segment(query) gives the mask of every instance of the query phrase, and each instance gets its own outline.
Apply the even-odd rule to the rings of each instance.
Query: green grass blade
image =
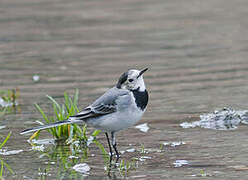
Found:
[[[2,179],[4,166],[3,161],[2,159],[1,161],[1,168],[0,175],[0,179]]]
[[[57,127],[57,134],[60,138],[62,134],[62,132],[63,127],[62,126],[58,126],[60,127]]]
[[[47,94],[48,100],[49,98],[52,102],[53,103],[57,106],[58,110],[61,111],[61,107],[60,106],[56,101],[55,99],[48,95]]]
[[[75,115],[76,112],[74,107],[72,103],[69,113],[70,116]],[[70,101],[72,102],[71,99]]]
[[[53,106],[54,113],[58,121],[60,119],[58,110],[57,109],[56,103],[55,105],[54,103],[52,104]],[[55,119],[53,119],[53,122],[55,122]]]
[[[80,125],[74,124],[73,124],[75,132],[77,132],[80,137],[83,133],[82,129],[78,126]]]
[[[86,134],[87,130],[87,125],[86,123],[83,127],[82,136],[83,134],[83,139],[86,141],[88,141],[88,138]]]
[[[102,131],[100,130],[94,130],[94,132],[92,134],[93,137],[95,137]]]
[[[1,142],[0,149],[1,149],[8,140],[11,135],[12,132],[10,131],[8,134],[8,135],[2,143]]]
[[[64,91],[64,95],[65,105],[68,113],[70,110],[70,104],[69,101],[70,103],[69,99],[70,99],[67,93],[65,92]]]
[[[13,174],[14,174],[14,172],[10,167],[8,164],[3,161],[2,161],[4,165],[9,171],[10,172]]]
[[[64,120],[67,119],[67,114],[65,109],[65,105],[63,103],[62,105],[62,110],[60,114],[60,120]]]
[[[34,104],[36,108],[41,114],[44,120],[48,123],[50,122],[48,118],[45,114],[43,110],[42,110],[38,104]]]

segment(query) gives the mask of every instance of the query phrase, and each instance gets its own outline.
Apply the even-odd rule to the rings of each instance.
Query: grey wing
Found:
[[[79,120],[84,120],[88,118],[91,118],[108,114],[115,112],[117,110],[117,106],[116,101],[120,96],[123,96],[128,94],[128,91],[126,90],[122,90],[115,87],[114,87],[110,89],[104,94],[100,97],[93,103],[87,107],[77,114],[70,117],[74,117]]]

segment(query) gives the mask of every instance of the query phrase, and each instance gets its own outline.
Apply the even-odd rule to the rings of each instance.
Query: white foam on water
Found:
[[[73,168],[74,170],[83,174],[89,174],[90,169],[89,165],[85,163],[80,163],[82,164],[77,164],[73,166]]]
[[[151,128],[149,128],[147,123],[143,123],[145,124],[141,124],[134,127],[136,128],[143,132],[149,132],[147,131]]]
[[[174,147],[186,144],[184,141],[177,141],[173,142],[164,142],[163,145],[165,146],[169,146]]]
[[[43,152],[45,148],[44,145],[39,145],[41,146],[32,146],[32,150],[40,151]]]
[[[33,79],[34,82],[38,82],[40,80],[40,76],[38,75],[33,75],[32,79]]]
[[[0,153],[0,155],[5,155],[5,156],[9,155],[13,155],[18,154],[24,151],[22,150],[10,150],[12,151],[2,150],[1,148]]]
[[[182,167],[183,165],[187,165],[190,163],[186,160],[177,160],[173,163],[174,165],[174,167]]]
[[[193,128],[198,127],[210,129],[221,130],[233,130],[237,128],[240,123],[247,124],[248,124],[248,111],[246,110],[237,110],[237,111],[231,108],[222,108],[224,109],[214,111],[214,112],[204,114],[200,115],[200,119],[199,121],[189,122],[184,122],[179,125],[183,128]]]

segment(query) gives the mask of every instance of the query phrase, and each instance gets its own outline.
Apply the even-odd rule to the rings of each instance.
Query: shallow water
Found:
[[[15,114],[11,113],[0,118],[1,126],[7,126],[0,130],[0,134],[6,136],[8,132],[12,130],[12,135],[6,145],[7,151],[18,150],[24,150],[20,153],[1,157],[9,164],[16,174],[8,175],[8,179],[37,179],[45,175],[49,178],[68,179],[70,175],[80,179],[83,175],[73,170],[73,165],[87,163],[90,168],[88,178],[101,179],[107,175],[104,169],[104,161],[100,151],[93,143],[89,147],[89,158],[84,160],[84,152],[75,152],[68,146],[45,145],[44,151],[32,150],[31,145],[27,142],[28,136],[22,136],[18,133],[26,128],[36,125],[35,121],[42,119],[32,104],[37,103],[48,113],[53,113],[46,97],[47,93],[62,102],[64,90],[72,94],[76,88],[80,88],[80,108],[86,106],[114,84],[122,72],[130,68],[140,68],[149,67],[150,71],[146,73],[145,79],[150,96],[149,106],[140,124],[147,123],[150,129],[146,133],[134,128],[120,132],[117,136],[119,150],[136,149],[136,152],[126,152],[122,155],[122,159],[127,160],[144,156],[151,157],[139,162],[135,169],[131,169],[127,176],[131,179],[199,179],[204,173],[208,179],[247,179],[247,152],[248,148],[247,125],[241,125],[233,131],[220,131],[208,129],[196,128],[184,129],[179,125],[184,122],[192,122],[200,120],[200,115],[227,106],[239,110],[248,109],[248,94],[247,27],[247,1],[215,0],[201,1],[197,0],[179,1],[150,1],[146,0],[142,1],[131,0],[123,1],[84,1],[74,0],[70,1],[58,0],[54,1],[42,0],[33,1],[29,0],[0,0],[0,89],[20,88],[20,97],[18,101],[21,111]],[[183,146],[161,146],[165,142],[186,142]],[[175,168],[174,163],[178,160],[185,160],[190,164]],[[107,148],[105,138],[102,133],[97,139]],[[113,172],[112,177],[121,178],[118,170]],[[51,138],[47,133],[43,131],[41,139]],[[146,153],[142,155],[139,151],[143,144]],[[64,170],[63,162],[68,167]],[[68,158],[76,156],[80,158]]]

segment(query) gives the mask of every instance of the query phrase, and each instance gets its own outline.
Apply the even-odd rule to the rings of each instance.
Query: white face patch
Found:
[[[128,73],[127,80],[122,84],[121,88],[123,89],[127,89],[132,90],[139,89],[141,91],[145,91],[145,86],[142,74],[140,77],[139,75],[141,71],[137,70],[130,70],[126,73]]]

